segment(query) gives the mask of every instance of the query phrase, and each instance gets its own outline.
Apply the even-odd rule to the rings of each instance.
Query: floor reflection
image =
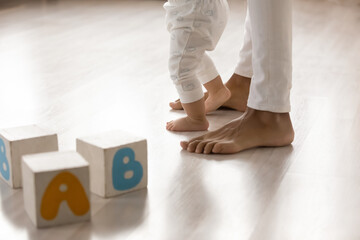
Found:
[[[86,226],[87,230],[91,230],[94,234],[100,238],[107,237],[122,232],[122,236],[124,236],[126,232],[129,234],[137,228],[144,220],[144,216],[146,211],[147,205],[147,189],[136,191],[125,195],[112,198],[103,208],[93,215],[92,220],[92,226]],[[82,229],[83,232],[86,229]]]
[[[175,186],[177,187],[172,189],[172,192],[166,204],[166,221],[163,227],[164,235],[163,239],[204,239],[211,240],[211,230],[213,226],[216,226],[217,218],[216,206],[212,203],[212,198],[209,194],[203,183],[203,178],[205,173],[203,170],[203,162],[199,161],[194,161],[193,164],[179,164],[177,174],[172,178],[173,182],[170,186]],[[187,159],[185,161],[192,160]],[[176,224],[173,224],[175,220]]]
[[[22,191],[18,189],[17,190],[13,189],[10,188],[6,183],[1,180],[0,181],[1,203],[1,208],[2,206],[1,213],[17,228],[25,228],[28,222],[27,216],[24,207],[24,203],[22,193]]]

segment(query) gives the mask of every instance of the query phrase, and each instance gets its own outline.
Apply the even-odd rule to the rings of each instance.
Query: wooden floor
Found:
[[[200,239],[303,240],[360,240],[360,4],[356,1],[307,1],[294,0],[294,65],[291,114],[296,133],[295,142],[289,147],[252,149],[238,154],[222,156],[189,154],[180,150],[179,141],[199,134],[196,133],[170,133],[165,130],[165,122],[185,114],[180,111],[170,111],[167,103],[178,96],[168,76],[167,65],[168,37],[164,24],[163,1],[120,1],[100,0],[60,1],[52,0],[25,4],[20,1],[0,1],[0,128],[36,123],[58,132],[61,151],[74,149],[76,137],[113,129],[124,129],[147,138],[149,146],[149,183],[147,191],[139,191],[117,198],[105,199],[92,195],[92,221],[37,231],[24,211],[22,191],[11,189],[1,181],[0,186],[1,195],[0,216],[1,239],[78,239],[145,239],[168,240]],[[230,2],[232,18],[216,51],[212,55],[225,81],[231,76],[242,41],[246,2],[235,0]],[[210,115],[211,129],[215,129],[242,113],[222,110]]]

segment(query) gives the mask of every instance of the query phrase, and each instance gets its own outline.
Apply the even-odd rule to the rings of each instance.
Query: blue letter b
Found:
[[[135,155],[134,151],[130,148],[122,148],[117,151],[114,157],[113,162],[112,173],[113,185],[116,190],[122,191],[127,190],[133,188],[140,183],[143,176],[143,169],[141,163],[135,160]],[[133,172],[132,176],[130,178],[126,178],[125,175],[128,172]],[[127,162],[125,162],[125,157],[129,158]]]

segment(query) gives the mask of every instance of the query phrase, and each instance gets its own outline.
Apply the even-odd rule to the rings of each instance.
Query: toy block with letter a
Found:
[[[90,164],[90,184],[92,192],[103,197],[111,197],[131,191],[142,189],[147,187],[147,144],[146,139],[127,133],[120,131],[114,131],[87,137],[79,138],[76,140],[77,150]]]
[[[38,227],[46,227],[90,220],[90,209],[89,168],[89,164],[75,151],[69,152],[55,152],[29,155],[23,156],[22,166],[23,182],[23,189],[25,209],[33,223]]]
[[[22,180],[21,171],[21,157],[26,154],[30,154],[54,151],[58,151],[58,140],[56,134],[43,129],[35,125],[4,129],[0,130],[0,178],[2,179],[13,188],[17,188],[21,187]]]

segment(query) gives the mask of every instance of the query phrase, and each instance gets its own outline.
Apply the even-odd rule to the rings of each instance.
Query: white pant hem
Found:
[[[278,113],[289,113],[291,110],[291,106],[289,105],[275,105],[259,104],[253,103],[249,101],[248,100],[247,106],[250,108],[262,111],[266,111]]]
[[[213,80],[217,77],[219,76],[219,74],[217,70],[215,69],[207,69],[206,71],[202,71],[202,72],[197,74],[197,76],[199,80],[203,85]]]
[[[203,98],[204,96],[204,94],[202,88],[198,89],[196,89],[192,91],[184,92],[178,92],[181,103],[192,103],[197,101]]]
[[[247,71],[237,68],[236,68],[234,72],[236,74],[244,77],[251,78],[252,78],[253,74],[253,72],[251,71]]]

